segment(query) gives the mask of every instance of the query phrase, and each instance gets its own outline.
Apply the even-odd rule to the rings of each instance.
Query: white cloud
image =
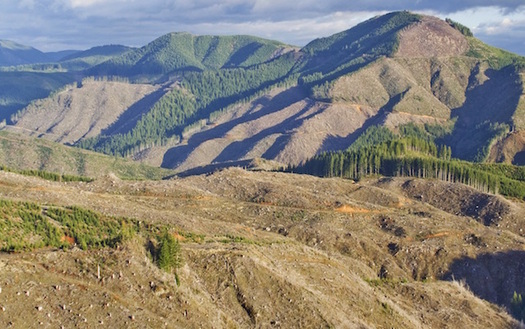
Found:
[[[106,2],[105,0],[69,0],[68,2],[72,8],[83,7],[87,7]]]
[[[312,0],[293,1],[274,0],[1,0],[0,21],[0,39],[9,39],[34,46],[43,50],[54,50],[68,48],[87,48],[98,45],[112,43],[141,46],[166,33],[174,31],[187,31],[198,34],[252,34],[302,46],[312,39],[345,30],[374,15],[393,10],[407,9],[451,18],[468,26],[480,37],[495,40],[491,35],[500,35],[504,41],[512,38],[516,30],[523,29],[525,25],[525,7],[520,6],[525,0],[416,0],[397,0],[393,1],[377,0]]]

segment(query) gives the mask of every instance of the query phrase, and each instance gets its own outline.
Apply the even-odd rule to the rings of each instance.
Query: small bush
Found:
[[[511,313],[516,319],[520,320],[524,320],[525,318],[525,304],[521,294],[514,292],[513,296],[511,300],[510,309]]]

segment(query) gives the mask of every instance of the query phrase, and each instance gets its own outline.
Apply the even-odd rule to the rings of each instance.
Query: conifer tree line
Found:
[[[100,136],[80,141],[77,146],[113,155],[127,156],[152,146],[165,145],[170,141],[178,138],[186,126],[190,125],[202,119],[208,118],[210,114],[219,110],[234,102],[249,98],[265,88],[281,83],[286,80],[294,64],[288,55],[283,55],[272,61],[247,68],[236,68],[195,72],[185,72],[179,85],[159,99],[148,112],[144,114],[133,129],[127,133],[108,136]]]
[[[426,138],[417,135],[422,133],[418,130],[412,130],[408,136],[396,135],[390,132],[385,132],[385,128],[375,128],[359,139],[346,151],[324,153],[316,156],[296,167],[288,167],[288,171],[299,173],[310,174],[322,177],[338,177],[357,180],[367,176],[378,175],[393,177],[408,177],[437,179],[445,181],[465,184],[484,192],[499,193],[506,196],[525,199],[525,182],[506,175],[494,165],[490,166],[477,165],[466,161],[462,161],[451,158],[451,147],[444,145],[437,145],[430,137]],[[405,134],[413,128],[404,129]]]

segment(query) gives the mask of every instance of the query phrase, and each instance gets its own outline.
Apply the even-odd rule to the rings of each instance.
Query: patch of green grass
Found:
[[[234,243],[253,244],[259,244],[255,241],[241,236],[230,235],[232,234],[227,234],[225,237],[225,238],[220,239],[220,242],[223,243]]]
[[[2,171],[11,172],[19,174],[26,176],[30,176],[37,177],[47,180],[61,182],[92,182],[93,180],[92,178],[81,176],[69,175],[65,174],[61,175],[56,173],[49,172],[42,170],[16,170],[0,165],[0,170]]]
[[[521,56],[515,54],[495,47],[490,46],[477,39],[473,37],[468,38],[470,49],[466,55],[487,61],[491,67],[495,69],[499,69],[511,64],[514,64],[519,67],[523,67],[525,64],[525,58]]]
[[[57,177],[62,176],[62,181],[68,181],[70,176],[84,177],[88,176],[98,177],[112,173],[122,179],[145,180],[158,180],[174,175],[173,170],[146,165],[126,158],[109,156],[63,145],[42,139],[35,139],[17,135],[0,130],[0,164],[14,172],[23,173],[30,175],[36,175],[33,171],[51,173],[60,173]],[[50,178],[54,180],[61,180],[57,178]]]

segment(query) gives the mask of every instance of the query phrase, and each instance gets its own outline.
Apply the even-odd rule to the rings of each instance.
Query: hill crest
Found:
[[[399,34],[399,45],[397,51],[394,56],[409,58],[416,57],[424,57],[429,58],[433,57],[454,56],[459,56],[465,54],[469,49],[469,44],[465,36],[459,31],[446,22],[438,18],[430,16],[422,16],[421,20],[403,29]]]
[[[346,149],[371,126],[384,125],[394,130],[406,123],[437,126],[451,130],[444,141],[452,148],[454,155],[469,160],[484,161],[493,145],[512,130],[522,130],[523,88],[520,66],[523,58],[488,46],[475,39],[467,29],[452,21],[401,11],[378,16],[332,36],[315,40],[299,50],[279,42],[248,36],[197,36],[184,32],[167,34],[138,49],[133,49],[87,70],[85,74],[117,76],[125,82],[168,81],[171,86],[138,110],[134,106],[116,111],[122,114],[117,121],[105,123],[112,128],[80,141],[80,145],[98,151],[132,157],[155,165],[186,170],[215,163],[237,162],[259,157],[288,164],[297,164],[321,152]],[[74,112],[64,109],[65,121],[75,121]],[[30,115],[19,122],[30,123],[38,117]],[[512,147],[514,154],[520,153],[525,146]],[[511,153],[505,157],[506,161],[515,161]]]

